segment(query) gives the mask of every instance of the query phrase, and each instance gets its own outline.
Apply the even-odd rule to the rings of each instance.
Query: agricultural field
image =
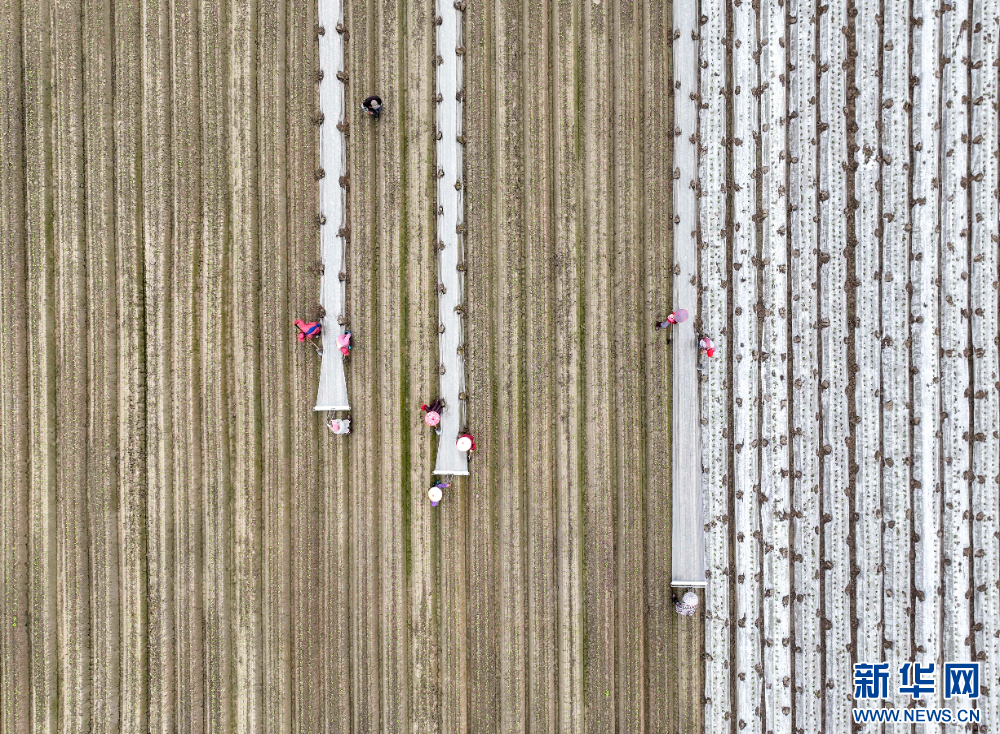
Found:
[[[320,27],[316,5],[281,2],[5,0],[0,26],[0,732],[625,732],[848,733],[852,707],[915,705],[892,688],[885,703],[853,700],[852,664],[980,661],[983,694],[974,704],[926,694],[919,706],[979,708],[979,733],[1000,731],[1000,386],[997,68],[1000,2],[937,3],[921,0],[702,0],[693,4],[503,0],[461,3],[460,47],[438,48],[435,4],[427,0],[345,0],[340,28]],[[319,315],[321,228],[335,226],[344,248],[341,313],[356,342],[346,368],[352,435],[332,437],[314,410],[320,358],[296,341],[292,320]],[[462,414],[479,450],[436,509],[426,500],[438,443],[418,408],[441,387],[440,325],[461,323]],[[440,225],[435,71],[448,53],[459,56],[462,160],[459,242],[439,261]],[[698,616],[682,618],[670,606],[673,496],[686,476],[702,490],[707,587]],[[332,124],[346,140],[346,176],[320,169],[319,130]],[[318,180],[346,188],[344,222],[325,221]],[[342,37],[344,69],[320,69],[318,33]],[[345,119],[321,115],[320,84],[344,85]],[[652,328],[675,305],[693,316],[670,336]],[[712,335],[719,350],[696,371],[693,333]],[[374,91],[388,106],[377,123],[357,108]],[[460,255],[446,300],[441,267]]]
[[[670,344],[652,326],[671,306],[670,6],[661,4],[495,2],[465,6],[461,48],[435,48],[435,4],[408,0],[346,2],[343,28],[318,28],[317,8],[310,3],[106,0],[8,0],[0,16],[0,335],[0,732],[215,732],[421,731],[702,732],[704,620],[677,616],[670,605]],[[436,231],[435,63],[444,52],[463,57],[465,414],[478,446],[469,477],[458,480],[437,509],[426,501],[437,441],[417,407],[438,391],[438,255]],[[318,160],[319,126],[339,124],[347,142],[344,317],[356,340],[346,371],[353,433],[332,437],[314,411],[320,359],[296,340],[292,320],[317,316],[321,221]],[[343,121],[320,118],[318,85],[344,83],[348,114]],[[345,69],[319,71],[319,32],[344,35]],[[356,107],[373,90],[388,104],[377,124]]]
[[[697,203],[678,215],[693,223],[699,256],[700,326],[722,345],[700,380],[708,585],[706,596],[706,730],[757,733],[852,731],[852,707],[916,705],[895,690],[903,663],[981,661],[980,733],[1000,729],[1000,569],[998,390],[998,179],[997,78],[1000,8],[990,0],[944,4],[920,1],[703,0],[677,37],[698,36],[697,119],[677,117],[677,127],[695,131],[678,144],[697,145],[697,169],[680,172],[680,184],[697,191]],[[894,677],[886,702],[853,701],[852,664],[888,662]],[[941,682],[918,706],[965,708],[973,702],[944,700]]]

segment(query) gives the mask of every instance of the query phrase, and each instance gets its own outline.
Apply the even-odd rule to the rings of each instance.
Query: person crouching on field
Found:
[[[699,602],[697,594],[691,591],[687,591],[684,595],[681,600],[678,600],[675,594],[672,594],[675,610],[680,616],[694,616]]]
[[[673,325],[676,325],[682,323],[688,319],[688,312],[684,309],[678,309],[667,316],[666,320],[656,322],[655,326],[658,330],[668,328]]]
[[[377,120],[379,117],[382,106],[382,100],[377,96],[373,95],[366,98],[361,105],[366,112]]]
[[[471,461],[472,455],[476,449],[476,445],[473,436],[468,433],[463,433],[458,438],[456,442],[456,447],[458,450],[467,454],[467,460]]]
[[[444,402],[442,398],[437,398],[429,405],[425,404],[420,407],[426,414],[423,421],[428,425],[434,428],[436,433],[440,436],[441,430],[439,427],[442,412],[444,408]]]
[[[300,319],[296,319],[293,323],[298,327],[299,331],[297,337],[300,343],[310,339],[310,344],[313,338],[321,333],[321,323],[317,321],[308,323],[304,322]]]
[[[432,506],[437,506],[443,498],[443,490],[448,488],[452,485],[449,482],[439,481],[432,485],[428,491],[428,495]]]
[[[345,358],[348,357],[351,349],[351,345],[350,343],[352,335],[350,331],[345,329],[344,333],[337,336],[336,341],[338,347],[339,347],[342,354]]]
[[[327,421],[327,426],[332,433],[336,435],[346,435],[350,433],[350,419],[336,419],[332,418]]]

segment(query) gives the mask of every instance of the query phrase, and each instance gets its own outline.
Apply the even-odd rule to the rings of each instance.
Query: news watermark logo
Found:
[[[860,723],[979,723],[981,712],[976,708],[876,708],[853,708],[854,722]],[[969,700],[979,699],[980,691],[978,662],[962,663],[944,663],[941,679],[943,695],[946,701],[961,695]],[[909,662],[900,667],[897,685],[893,686],[899,696],[909,696],[914,700],[937,695],[938,680],[935,676],[936,668],[935,663],[922,664]],[[854,699],[875,701],[888,698],[891,674],[888,663],[859,663],[854,665]]]

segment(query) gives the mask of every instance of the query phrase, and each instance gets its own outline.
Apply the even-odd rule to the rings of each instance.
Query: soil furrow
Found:
[[[201,405],[203,412],[200,441],[203,447],[202,482],[205,498],[202,523],[205,529],[203,603],[205,659],[205,730],[229,734],[235,730],[235,673],[233,613],[233,472],[230,436],[232,403],[229,382],[232,369],[227,359],[232,347],[226,336],[233,316],[227,292],[231,262],[231,225],[228,186],[229,163],[226,151],[228,109],[226,87],[229,58],[225,3],[202,2],[199,6],[200,107],[202,160],[201,242],[199,307],[203,317],[197,325],[199,341],[204,346],[199,355]]]
[[[293,603],[291,552],[291,505],[293,496],[308,506],[309,515],[296,525],[296,537],[309,548],[309,580],[315,579],[322,545],[317,542],[321,524],[314,499],[318,491],[314,483],[293,494],[291,442],[293,415],[302,412],[311,417],[301,402],[291,400],[288,376],[292,370],[291,350],[300,345],[291,338],[293,315],[288,308],[289,294],[288,184],[290,179],[286,158],[288,131],[286,77],[279,73],[259,73],[257,79],[258,164],[260,175],[260,247],[261,411],[267,423],[262,442],[262,603],[263,731],[293,732],[292,658],[306,680],[295,679],[301,693],[294,721],[306,731],[319,730],[322,698],[320,652],[322,608],[308,592],[315,585],[307,582]],[[261,70],[281,70],[287,63],[286,5],[282,2],[263,0],[258,7],[258,62]],[[309,656],[296,648],[294,654],[291,639],[293,619],[313,641]],[[306,615],[288,614],[302,606],[301,599],[306,602]],[[315,286],[315,277],[304,279]]]
[[[607,333],[612,319],[607,307],[618,294],[613,294],[611,279],[611,239],[616,236],[611,206],[612,174],[614,167],[611,133],[612,93],[605,74],[612,62],[610,47],[610,11],[606,6],[589,3],[583,11],[581,48],[583,55],[583,98],[578,123],[582,128],[583,177],[588,186],[579,216],[584,229],[582,244],[583,288],[582,325],[588,338],[580,345],[587,419],[584,427],[585,469],[583,509],[584,555],[581,570],[584,595],[584,663],[585,731],[602,732],[614,730],[617,714],[615,560],[615,492],[608,491],[607,478],[615,478],[615,458],[604,411],[613,406],[610,343],[595,336]]]
[[[531,488],[521,496],[525,520],[525,564],[527,623],[525,635],[526,695],[526,730],[531,731],[558,731],[558,652],[556,630],[557,610],[555,512],[555,448],[553,432],[532,427],[553,425],[556,417],[552,368],[554,355],[554,273],[550,265],[556,251],[552,239],[552,121],[549,113],[553,98],[549,75],[551,52],[545,43],[528,43],[523,46],[525,52],[519,74],[523,80],[540,80],[536,86],[522,81],[517,91],[521,94],[523,157],[517,162],[523,172],[524,306],[527,314],[524,328],[525,390],[528,420],[521,422],[527,470],[525,478]],[[549,3],[526,0],[521,7],[522,38],[548,38],[550,32]]]
[[[123,732],[130,733],[148,730],[149,686],[148,651],[148,573],[146,529],[147,505],[146,396],[146,349],[142,213],[143,209],[141,28],[139,3],[128,0],[116,3],[111,17],[118,18],[114,29],[115,99],[115,211],[118,313],[119,468],[119,563],[121,571],[121,694],[118,712]]]
[[[525,266],[524,247],[524,208],[525,144],[522,61],[523,6],[520,0],[497,1],[491,27],[493,39],[493,73],[489,99],[492,114],[488,132],[492,143],[493,183],[496,202],[490,246],[497,253],[491,278],[495,283],[493,310],[489,322],[495,347],[492,354],[499,395],[505,396],[495,403],[493,420],[498,430],[492,443],[500,456],[511,457],[491,468],[489,480],[497,497],[499,593],[499,682],[500,730],[523,733],[527,728],[526,691],[527,686],[525,563],[523,526],[526,474],[525,427],[519,416],[530,397],[525,394],[524,353]]]
[[[59,714],[60,728],[81,731],[90,727],[90,622],[87,514],[87,465],[88,417],[87,384],[88,346],[87,317],[87,268],[85,202],[81,4],[68,2],[54,5],[52,22],[53,40],[53,233],[56,257],[47,265],[55,274],[54,292],[56,310],[54,336],[59,379],[55,385],[56,451],[58,457],[52,490],[56,491],[59,649]]]
[[[320,210],[317,178],[319,165],[317,116],[319,112],[317,4],[309,3],[299,6],[261,8],[262,32],[267,34],[277,68],[287,68],[286,80],[261,83],[275,114],[282,118],[276,138],[260,149],[283,168],[283,176],[265,179],[273,191],[283,189],[288,203],[280,211],[265,207],[265,225],[275,236],[262,234],[262,247],[268,248],[271,240],[284,241],[288,254],[275,276],[284,283],[270,298],[278,330],[274,336],[292,347],[285,357],[287,368],[274,371],[286,379],[278,400],[291,407],[286,417],[290,439],[279,450],[290,464],[281,496],[272,498],[268,536],[274,539],[270,552],[287,564],[289,579],[280,599],[274,595],[273,617],[265,622],[278,628],[270,646],[274,654],[283,656],[280,684],[286,689],[268,721],[275,731],[318,731],[349,727],[349,709],[337,708],[346,696],[346,670],[338,670],[332,680],[327,677],[327,646],[343,644],[345,668],[349,663],[345,590],[335,591],[334,582],[344,571],[326,561],[344,542],[325,532],[332,508],[327,504],[338,486],[343,487],[345,471],[332,476],[334,452],[345,450],[322,424],[326,415],[313,413],[321,361],[310,347],[293,341],[291,323],[296,317],[311,321],[319,318],[320,276],[320,231],[315,218]],[[339,186],[339,170],[322,171],[332,185]],[[335,70],[327,69],[324,83],[339,84]],[[330,619],[340,619],[342,634],[331,633]],[[275,24],[263,18],[281,12],[283,19]],[[340,227],[330,212],[327,227]],[[324,125],[336,126],[339,120],[327,119]],[[323,32],[337,33],[333,24]]]
[[[637,8],[639,77],[636,91],[643,101],[633,113],[638,117],[640,142],[634,163],[640,174],[637,184],[638,208],[637,246],[641,251],[637,287],[642,289],[638,302],[638,353],[632,356],[640,363],[639,389],[645,398],[641,414],[635,419],[645,424],[644,453],[637,471],[644,476],[642,508],[644,528],[640,537],[644,545],[642,562],[644,630],[643,657],[645,668],[643,712],[645,731],[662,734],[675,730],[668,715],[676,684],[673,672],[677,653],[669,638],[675,614],[670,603],[671,558],[669,539],[671,520],[669,437],[669,348],[652,336],[652,320],[672,299],[672,238],[670,173],[674,168],[669,124],[673,117],[673,96],[671,92],[671,70],[669,6],[642,2]],[[700,658],[696,663],[703,679],[704,672]],[[696,694],[701,698],[701,683]]]
[[[172,460],[174,532],[176,654],[174,719],[178,730],[199,734],[205,730],[205,630],[203,622],[204,558],[204,503],[202,426],[204,409],[199,370],[203,344],[199,331],[202,319],[197,288],[201,274],[201,244],[202,160],[199,100],[201,88],[199,79],[198,8],[194,0],[185,0],[175,5],[170,22],[172,37],[170,66],[172,78],[171,114],[175,136],[172,149],[173,199],[172,266],[169,290],[174,294],[170,316],[172,324],[171,357],[172,389]]]
[[[174,608],[175,579],[172,450],[174,443],[170,396],[174,386],[171,362],[172,321],[171,317],[173,256],[172,251],[174,215],[172,197],[173,182],[170,62],[171,39],[166,5],[144,3],[142,9],[142,70],[143,88],[142,119],[143,281],[145,289],[145,366],[147,397],[145,414],[147,470],[146,482],[147,504],[146,542],[148,555],[149,730],[170,732],[175,729],[176,658]]]
[[[92,702],[91,722],[94,730],[116,731],[119,721],[121,629],[118,508],[119,504],[119,395],[117,269],[114,228],[114,147],[112,117],[112,77],[109,6],[100,0],[85,9],[84,32],[86,65],[87,177],[88,284],[89,362],[88,370],[90,426],[87,453],[91,616],[92,657],[91,662]]]
[[[434,0],[405,3],[400,6],[400,54],[402,58],[400,108],[405,105],[406,116],[399,120],[401,138],[401,170],[405,173],[400,184],[404,215],[400,257],[407,262],[398,346],[394,349],[402,354],[401,411],[408,418],[422,415],[415,406],[439,387],[438,365],[443,363],[435,349],[438,319],[437,287],[438,257],[436,230],[435,119],[434,89],[435,11]],[[421,425],[407,434],[401,447],[402,485],[404,495],[398,506],[409,504],[409,527],[403,527],[406,558],[406,578],[409,589],[409,644],[407,696],[410,700],[409,726],[413,732],[437,732],[441,730],[440,648],[441,628],[436,599],[440,592],[436,524],[459,522],[453,501],[460,490],[454,482],[441,505],[432,508],[427,496],[434,459],[431,432]],[[449,405],[447,410],[460,411],[460,405]],[[454,53],[454,49],[438,49],[438,53]]]
[[[379,253],[383,243],[377,232],[377,197],[372,196],[378,164],[375,145],[384,120],[374,121],[358,109],[359,101],[371,94],[379,94],[389,107],[399,103],[375,84],[376,48],[372,38],[375,25],[374,1],[346,1],[345,19],[350,38],[345,47],[349,78],[345,124],[349,126],[349,219],[351,228],[347,317],[356,339],[347,380],[353,408],[351,491],[353,496],[351,580],[352,698],[353,727],[358,731],[382,731],[382,682],[380,672],[381,648],[379,544],[383,529],[379,511],[381,478],[381,463],[368,458],[382,454],[380,416],[383,412],[381,376],[377,374],[380,320],[380,276]],[[333,119],[323,124],[338,124]]]
[[[231,201],[233,256],[231,267],[233,279],[228,295],[233,317],[231,325],[233,417],[234,542],[236,689],[236,731],[241,732],[263,732],[262,599],[262,516],[261,355],[260,340],[261,316],[260,203],[257,114],[259,101],[256,62],[259,41],[257,3],[232,4],[228,18],[229,42],[228,90],[229,182]]]
[[[558,664],[559,726],[562,731],[583,731],[585,722],[584,675],[585,636],[583,614],[583,484],[585,475],[583,431],[585,405],[582,392],[581,342],[583,337],[582,254],[584,241],[582,192],[583,154],[583,77],[581,68],[582,8],[569,0],[558,0],[552,25],[551,42],[554,53],[552,84],[554,185],[553,198],[556,283],[555,287],[556,449],[557,515]]]
[[[25,82],[26,218],[27,303],[33,304],[34,328],[29,334],[28,349],[29,454],[30,488],[30,581],[30,640],[33,730],[37,732],[58,731],[60,691],[59,676],[60,652],[58,635],[57,564],[56,395],[54,378],[57,372],[55,278],[50,264],[55,260],[53,184],[53,92],[47,84],[53,69],[50,5],[27,2],[22,7],[24,27]]]
[[[641,182],[642,106],[635,103],[616,105],[612,115],[611,146],[614,165],[611,175],[610,207],[614,234],[610,251],[611,349],[611,403],[617,408],[610,423],[613,432],[614,478],[617,485],[614,502],[615,532],[616,619],[614,623],[617,651],[615,700],[618,731],[645,731],[646,658],[645,649],[644,502],[648,487],[645,478],[645,394],[641,360],[643,337],[651,341],[655,335],[650,329],[642,279],[645,256],[644,224]],[[642,4],[626,2],[612,6],[609,19],[611,64],[615,71],[608,86],[611,100],[638,100],[642,86]]]
[[[689,619],[676,619],[676,658],[677,688],[673,696],[677,713],[676,724],[676,731],[697,734],[704,731],[704,667],[701,661],[704,649],[705,631],[705,615],[697,613]],[[704,593],[698,589],[699,606],[704,603]]]
[[[404,345],[408,316],[408,282],[413,269],[403,248],[420,246],[407,232],[410,203],[406,194],[408,176],[419,176],[421,172],[407,170],[408,120],[415,110],[410,110],[404,32],[405,4],[396,0],[375,5],[373,30],[367,41],[376,49],[376,67],[373,76],[380,96],[393,101],[391,109],[376,122],[375,141],[376,179],[370,193],[376,198],[374,233],[379,240],[378,269],[384,276],[379,281],[379,324],[369,337],[378,350],[375,365],[383,398],[382,408],[378,415],[381,433],[379,452],[385,457],[376,491],[382,532],[379,538],[377,568],[381,587],[377,605],[381,618],[381,687],[382,726],[388,731],[402,731],[411,715],[408,687],[410,683],[409,648],[410,609],[407,588],[411,567],[411,492],[418,490],[411,483],[409,448],[411,432],[424,428],[417,405],[419,398],[409,401],[408,373],[410,344]]]
[[[0,116],[0,159],[9,162],[0,175],[0,303],[0,450],[4,459],[0,472],[0,600],[0,683],[0,731],[24,734],[30,730],[32,685],[28,619],[29,609],[29,506],[30,498],[29,455],[29,412],[28,315],[19,305],[27,302],[27,259],[29,234],[26,213],[26,85],[22,39],[22,9],[20,1],[5,5],[0,31],[0,97],[5,113]]]
[[[466,212],[464,237],[467,267],[468,334],[469,431],[478,438],[483,457],[474,460],[466,487],[468,555],[467,562],[468,616],[468,720],[486,731],[499,730],[499,617],[496,508],[494,473],[499,465],[497,409],[496,338],[491,324],[497,308],[495,293],[497,249],[492,228],[497,207],[492,191],[495,182],[494,133],[492,126],[494,50],[492,19],[496,11],[493,3],[473,4],[469,9],[464,30],[468,57],[482,61],[466,65],[464,80],[466,99],[464,107]]]

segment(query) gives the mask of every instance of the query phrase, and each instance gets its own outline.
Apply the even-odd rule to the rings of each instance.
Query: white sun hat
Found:
[[[685,593],[682,600],[684,604],[691,606],[697,606],[698,602],[697,594],[691,591]]]
[[[431,487],[428,491],[428,496],[432,502],[440,502],[443,496],[443,493],[441,488],[435,485]]]
[[[472,440],[467,436],[463,435],[457,439],[456,446],[459,451],[467,452],[471,449],[472,445]]]

